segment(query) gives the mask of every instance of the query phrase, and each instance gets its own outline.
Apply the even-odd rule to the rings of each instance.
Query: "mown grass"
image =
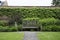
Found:
[[[0,40],[23,40],[24,33],[16,32],[0,32]]]
[[[40,32],[36,35],[38,35],[38,39],[41,40],[60,40],[60,32]]]

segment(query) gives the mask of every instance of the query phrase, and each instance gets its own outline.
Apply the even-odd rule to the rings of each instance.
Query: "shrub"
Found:
[[[43,18],[45,19],[40,19],[39,22],[39,27],[41,28],[42,25],[42,30],[45,31],[59,31],[60,29],[59,25],[60,27],[60,20],[59,19],[51,18]]]
[[[16,27],[12,26],[13,27],[9,27],[8,30],[8,31],[12,32],[13,31],[18,31],[18,29]]]
[[[58,20],[54,18],[43,18],[45,19],[40,19],[39,22],[41,24],[44,26],[49,25],[55,25],[53,24],[57,23]]]
[[[7,23],[9,23],[5,20],[0,20],[0,26],[7,26]]]
[[[60,26],[56,25],[55,24],[52,28],[52,31],[60,31]]]
[[[60,25],[60,21],[59,18],[55,24],[56,25]]]
[[[2,27],[4,26],[0,26],[0,31],[3,32],[8,32],[17,31],[18,29],[16,27],[12,26],[13,27],[6,26]]]
[[[50,8],[30,8],[32,9],[26,8],[11,8],[13,9],[9,8],[0,8],[0,14],[1,16],[5,15],[9,17],[10,16],[14,17],[12,16],[17,15],[18,15],[18,18],[22,16],[23,18],[27,18],[28,16],[28,18],[37,17],[42,19],[45,18],[52,18],[52,17],[60,19],[60,8],[52,8],[54,9]]]
[[[0,31],[3,32],[8,31],[8,26],[5,27],[1,26],[0,27]]]
[[[43,26],[42,30],[45,31],[51,31],[52,29],[52,25],[47,25],[49,26]]]
[[[60,29],[59,26],[60,26],[60,8],[0,8],[0,16],[6,16],[12,20],[9,21],[9,24],[14,24],[14,23],[16,20],[17,24],[22,24],[22,18],[23,18],[23,23],[25,19],[25,21],[31,21],[31,23],[29,25],[31,25],[33,20],[34,21],[34,20],[37,21],[37,24],[34,23],[33,25],[40,27],[42,24],[43,30],[50,31],[52,30],[52,31],[55,31],[56,30],[59,31],[59,29]],[[1,31],[4,31],[4,30],[9,30],[9,31],[17,31],[16,27],[12,26],[12,27],[3,27],[6,26],[6,22],[4,22],[2,21],[2,22],[0,22],[0,26],[2,27],[0,29]],[[22,25],[18,26],[18,30],[20,30],[22,28],[20,27]],[[57,25],[55,26],[55,25]],[[9,19],[8,19],[9,20]],[[11,26],[11,25],[10,25]],[[51,26],[50,25],[51,25]],[[49,26],[50,26],[50,27]],[[57,26],[58,26],[58,27]]]
[[[18,27],[18,31],[21,31],[22,29],[22,25],[18,25],[17,29]]]
[[[48,26],[44,26],[42,30],[45,31],[60,31],[60,26],[56,25],[46,25]]]

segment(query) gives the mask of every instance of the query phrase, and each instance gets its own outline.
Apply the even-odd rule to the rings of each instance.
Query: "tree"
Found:
[[[53,4],[52,2],[53,6],[60,6],[60,0],[53,0]]]
[[[12,12],[10,9],[9,13],[10,12],[12,13],[8,14],[9,20],[9,25],[13,25],[17,26],[17,24],[22,24],[22,13],[18,10],[20,9],[12,9]]]

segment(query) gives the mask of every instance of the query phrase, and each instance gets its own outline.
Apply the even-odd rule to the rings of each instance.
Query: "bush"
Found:
[[[51,18],[43,18],[45,19],[40,19],[39,21],[39,25],[40,29],[42,24],[42,30],[45,31],[59,31],[60,29],[59,25],[60,27],[60,20],[59,19]]]
[[[18,31],[18,28],[17,28],[13,26],[12,27],[6,26],[5,27],[1,26],[0,27],[0,32],[7,32]]]
[[[5,20],[0,20],[0,26],[7,26],[7,23],[9,23]]]
[[[58,21],[58,19],[52,18],[43,18],[45,19],[40,19],[39,22],[41,24],[44,26],[49,25],[53,25],[57,23]]]
[[[9,24],[11,24],[11,23],[14,24],[13,22],[15,22],[16,20],[17,24],[22,24],[22,18],[23,18],[23,23],[25,19],[25,21],[31,21],[31,23],[29,25],[32,25],[32,20],[34,22],[34,20],[37,21],[37,24],[34,23],[33,25],[40,27],[42,25],[43,30],[46,30],[46,31],[54,31],[56,30],[59,31],[60,28],[59,26],[60,26],[60,8],[0,8],[0,16],[6,16],[11,19]],[[1,31],[8,30],[8,31],[17,31],[16,27],[13,26],[12,27],[3,27],[8,25],[6,25],[6,22],[3,22],[4,21],[0,22],[0,26],[2,27],[0,29]],[[18,30],[20,30],[22,28],[20,27],[22,25],[18,26]],[[9,20],[9,19],[8,19]],[[11,25],[10,25],[11,26]],[[50,25],[51,25],[51,26]],[[56,26],[55,25],[56,25]],[[49,27],[50,26],[50,27]]]
[[[0,26],[0,32],[8,32],[17,31],[21,31],[22,29],[22,25],[18,25],[18,27],[12,26]]]
[[[22,29],[22,25],[18,25],[18,31],[21,31]]]
[[[5,27],[1,26],[0,27],[0,32],[3,32],[8,31],[8,26]]]
[[[0,8],[0,14],[1,16],[5,15],[9,17],[10,16],[18,15],[18,17],[19,17],[23,16],[21,17],[25,18],[29,17],[27,18],[37,17],[42,19],[45,18],[53,18],[51,17],[60,19],[60,8],[52,8],[54,9],[50,8],[30,8],[32,9],[26,8],[11,8],[13,9],[9,8]]]
[[[56,20],[58,21],[54,24],[56,25],[60,25],[60,20]]]
[[[13,27],[9,27],[8,30],[10,32],[14,31],[18,31],[18,29],[16,27],[12,26]]]
[[[42,30],[45,31],[52,31],[52,25],[48,25],[50,26],[43,26]]]
[[[60,31],[60,26],[56,25],[52,27],[52,31]]]
[[[56,25],[46,25],[48,26],[44,26],[42,30],[45,31],[60,31],[60,26]]]

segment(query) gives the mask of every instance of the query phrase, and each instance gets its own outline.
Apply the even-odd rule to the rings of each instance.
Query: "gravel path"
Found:
[[[24,40],[38,40],[36,34],[36,32],[24,32]]]

